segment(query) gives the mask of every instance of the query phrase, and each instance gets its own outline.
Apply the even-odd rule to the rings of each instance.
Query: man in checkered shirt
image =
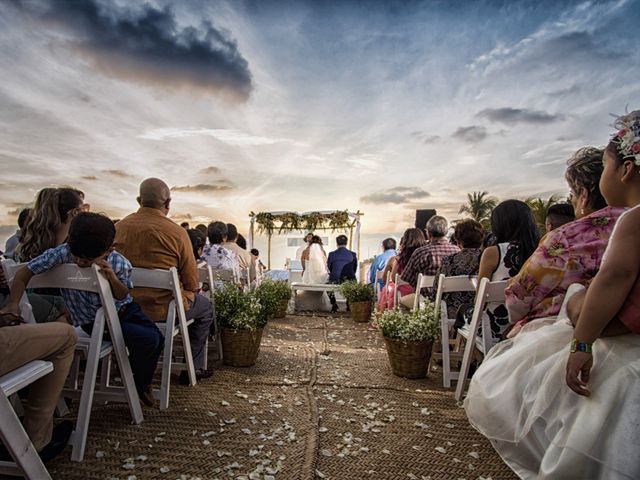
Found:
[[[441,264],[443,258],[456,253],[460,251],[459,247],[450,243],[445,237],[448,229],[448,222],[443,216],[433,216],[428,222],[426,227],[429,243],[415,251],[411,257],[401,276],[401,280],[411,285],[414,293],[417,285],[417,278],[420,273],[431,276],[435,275]],[[400,300],[400,303],[408,308],[412,308],[414,301],[414,294],[404,295]]]

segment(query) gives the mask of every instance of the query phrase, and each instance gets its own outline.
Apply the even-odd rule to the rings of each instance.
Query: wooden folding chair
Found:
[[[212,268],[209,265],[205,264],[198,268],[199,281],[201,285],[208,284],[209,286],[209,290],[208,295],[215,313],[215,302],[213,286],[215,280],[214,279]],[[223,358],[222,345],[220,323],[219,316],[214,314],[213,328],[213,332],[216,348],[216,354],[215,361],[222,361]]]
[[[451,359],[450,349],[452,344],[457,346],[458,342],[450,339],[450,333],[451,328],[455,322],[455,318],[449,318],[447,305],[443,298],[443,294],[455,292],[475,292],[476,288],[468,275],[447,277],[441,273],[438,280],[435,301],[436,314],[440,323],[441,331],[441,347],[442,351],[440,354],[442,360],[443,380],[443,387],[450,388],[451,384],[451,380],[457,380],[460,372],[452,372],[450,363]],[[439,357],[435,353],[434,358]]]
[[[457,401],[461,400],[465,390],[466,380],[471,363],[474,346],[484,355],[486,355],[494,343],[491,333],[491,328],[489,318],[484,311],[486,304],[493,302],[504,303],[505,299],[505,290],[507,285],[507,281],[500,281],[490,282],[488,278],[483,278],[480,282],[476,295],[473,314],[469,328],[459,328],[457,333],[466,339],[466,343],[463,357],[461,370],[459,373],[455,396]],[[477,334],[481,322],[482,324],[482,335],[479,339]]]
[[[0,474],[24,476],[29,479],[40,480],[51,480],[50,476],[11,405],[8,398],[20,390],[53,371],[53,366],[51,362],[39,360],[34,360],[0,377],[0,438],[15,462],[0,461]]]
[[[86,360],[83,383],[80,391],[73,364],[71,379],[63,391],[63,397],[80,398],[76,426],[68,443],[73,447],[71,461],[82,461],[85,450],[92,405],[94,400],[105,401],[128,402],[133,422],[139,424],[144,420],[129,361],[115,304],[109,283],[99,271],[99,267],[94,265],[90,268],[81,268],[74,264],[59,265],[45,273],[33,276],[28,284],[28,288],[54,288],[78,290],[95,293],[100,296],[102,307],[97,311],[90,337],[77,326],[78,338],[75,351],[82,353]],[[109,362],[111,353],[115,354],[124,387],[114,387],[109,385],[105,378],[101,378],[101,385],[96,389],[97,372],[100,360]],[[110,335],[110,341],[103,341],[105,323]],[[80,367],[77,357],[74,361],[76,373]],[[24,294],[20,303],[28,302],[28,297]]]
[[[168,307],[166,322],[157,322],[156,325],[164,332],[165,342],[163,354],[163,361],[160,391],[154,390],[154,396],[160,400],[160,409],[163,410],[169,407],[170,381],[171,373],[173,369],[181,371],[187,369],[190,385],[196,385],[196,377],[188,331],[188,327],[194,320],[187,321],[177,269],[173,266],[170,270],[150,269],[135,267],[132,270],[131,279],[135,287],[152,288],[171,291],[173,297]],[[181,337],[185,362],[174,362],[173,357],[173,340],[179,333]]]
[[[417,311],[420,305],[422,297],[420,292],[424,288],[432,288],[435,280],[435,276],[431,276],[423,275],[421,272],[418,276],[413,306],[411,311]]]

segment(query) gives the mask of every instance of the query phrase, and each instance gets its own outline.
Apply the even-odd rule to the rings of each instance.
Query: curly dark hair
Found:
[[[466,219],[457,223],[455,227],[454,234],[456,241],[461,243],[464,248],[481,248],[485,234],[484,230],[481,224],[475,220],[471,219]]]
[[[583,147],[574,153],[574,154],[567,162],[567,169],[565,173],[565,178],[573,192],[579,193],[582,188],[586,189],[588,193],[588,200],[590,205],[593,210],[599,210],[607,206],[606,201],[602,195],[599,188],[599,183],[603,170],[603,150],[595,147]]]

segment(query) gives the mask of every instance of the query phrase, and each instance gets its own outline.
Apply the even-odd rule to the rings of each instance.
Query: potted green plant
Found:
[[[245,293],[233,284],[225,284],[222,289],[216,290],[215,297],[216,314],[220,320],[222,328],[221,334],[224,364],[239,367],[247,367],[255,364],[259,351],[263,329],[267,322],[267,309],[260,302],[259,298],[254,292]]]
[[[372,303],[374,296],[374,291],[372,285],[368,284],[362,284],[356,281],[348,281],[341,284],[340,289],[341,294],[345,297],[349,305],[352,319],[357,322],[366,322],[370,320],[372,309]]]
[[[377,321],[384,338],[392,371],[397,376],[408,378],[423,378],[427,375],[434,340],[439,333],[439,323],[436,316],[436,311],[433,303],[427,301],[422,309],[412,312],[404,313],[399,310],[385,310]]]
[[[255,293],[261,304],[266,311],[267,319],[285,318],[289,301],[292,295],[291,290],[287,282],[265,279],[255,288]]]

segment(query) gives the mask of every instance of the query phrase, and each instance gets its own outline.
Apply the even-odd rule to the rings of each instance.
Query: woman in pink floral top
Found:
[[[589,284],[597,272],[615,222],[625,209],[606,207],[606,203],[600,192],[598,185],[603,168],[602,160],[603,150],[587,147],[577,151],[569,161],[565,177],[571,189],[570,197],[578,219],[549,232],[540,242],[539,246],[511,281],[505,292],[510,323],[519,323],[519,326],[533,319],[557,315],[563,302],[567,288],[571,283]],[[515,335],[520,328],[516,327],[509,336]]]

